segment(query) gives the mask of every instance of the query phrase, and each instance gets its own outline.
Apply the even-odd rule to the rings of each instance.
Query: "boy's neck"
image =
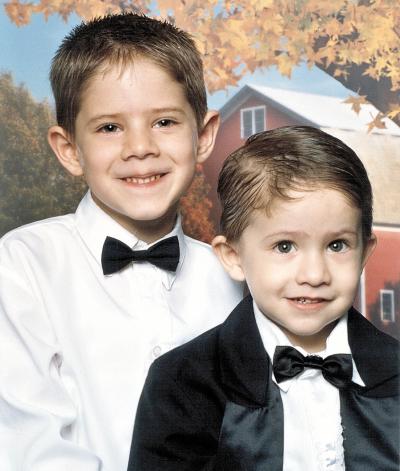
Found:
[[[115,211],[105,205],[92,193],[92,197],[97,206],[98,206],[115,221],[140,240],[148,244],[150,244],[160,239],[172,231],[176,222],[177,214],[177,208],[173,208],[168,214],[163,215],[163,217],[156,220],[145,221],[147,220],[135,221],[126,216]]]
[[[285,334],[291,342],[293,346],[298,346],[302,348],[307,352],[311,354],[321,352],[326,349],[326,342],[328,337],[336,325],[338,321],[334,321],[327,325],[319,332],[313,335],[309,336],[298,336],[288,331],[281,326],[278,326]]]

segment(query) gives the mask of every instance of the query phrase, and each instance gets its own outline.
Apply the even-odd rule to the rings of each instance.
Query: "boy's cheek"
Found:
[[[76,154],[77,162],[81,169],[84,174],[85,166],[85,160],[83,156],[83,153],[79,147],[77,146],[76,150]]]

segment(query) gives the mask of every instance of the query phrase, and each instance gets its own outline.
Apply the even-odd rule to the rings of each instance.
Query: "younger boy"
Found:
[[[124,471],[127,465],[136,405],[149,366],[154,358],[222,321],[241,298],[241,286],[229,279],[208,246],[184,235],[177,215],[180,199],[192,181],[196,166],[208,157],[213,147],[218,125],[218,113],[207,111],[201,59],[191,38],[170,24],[134,14],[122,14],[98,19],[79,26],[65,39],[53,60],[51,78],[55,98],[58,124],[49,130],[49,142],[61,163],[72,175],[85,177],[90,190],[73,214],[31,224],[5,235],[0,244],[0,465],[2,471]]]
[[[216,237],[213,246],[226,270],[236,280],[246,280],[251,294],[239,304],[224,323],[157,360],[151,367],[139,404],[128,471],[211,471],[340,471],[399,471],[399,345],[396,340],[379,331],[352,307],[361,272],[375,245],[375,236],[371,233],[372,215],[371,187],[364,167],[354,152],[336,138],[310,127],[285,127],[253,136],[225,161],[219,181],[219,192],[222,203],[222,235]]]

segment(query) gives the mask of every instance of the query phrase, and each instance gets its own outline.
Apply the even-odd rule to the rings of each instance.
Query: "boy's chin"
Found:
[[[167,218],[165,214],[154,214],[145,216],[135,215],[114,215],[113,219],[123,227],[140,239],[147,243],[151,243],[171,232],[175,224],[177,213],[169,214]]]

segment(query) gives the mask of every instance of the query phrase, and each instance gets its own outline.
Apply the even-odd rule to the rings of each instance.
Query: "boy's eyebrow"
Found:
[[[120,113],[116,113],[114,114],[109,114],[97,115],[89,119],[88,124],[98,121],[105,120],[113,120],[119,117],[120,115]]]
[[[263,240],[267,240],[271,238],[277,238],[275,237],[284,238],[291,238],[296,236],[300,236],[309,235],[306,231],[291,231],[283,230],[281,231],[277,231],[273,233],[266,235]],[[329,238],[333,239],[345,236],[353,236],[357,237],[359,231],[347,228],[343,228],[343,229],[329,233]]]
[[[303,231],[291,231],[281,230],[283,231],[278,231],[271,233],[267,234],[263,239],[263,240],[267,240],[273,238],[291,238],[295,236],[302,235],[307,235],[307,233]]]
[[[185,114],[185,112],[182,108],[178,107],[161,107],[159,108],[152,108],[151,111],[157,113],[173,112],[177,112],[183,114]]]
[[[105,113],[107,114],[102,114],[94,116],[88,121],[88,123],[92,123],[103,120],[114,120],[120,117],[126,113]],[[185,112],[182,108],[176,107],[162,107],[158,108],[153,108],[149,111],[152,113],[157,113],[155,114],[172,112],[174,113],[185,114]]]
[[[346,235],[356,236],[357,237],[359,233],[357,230],[355,230],[344,228],[344,229],[331,233],[331,236],[334,237],[338,237]]]

